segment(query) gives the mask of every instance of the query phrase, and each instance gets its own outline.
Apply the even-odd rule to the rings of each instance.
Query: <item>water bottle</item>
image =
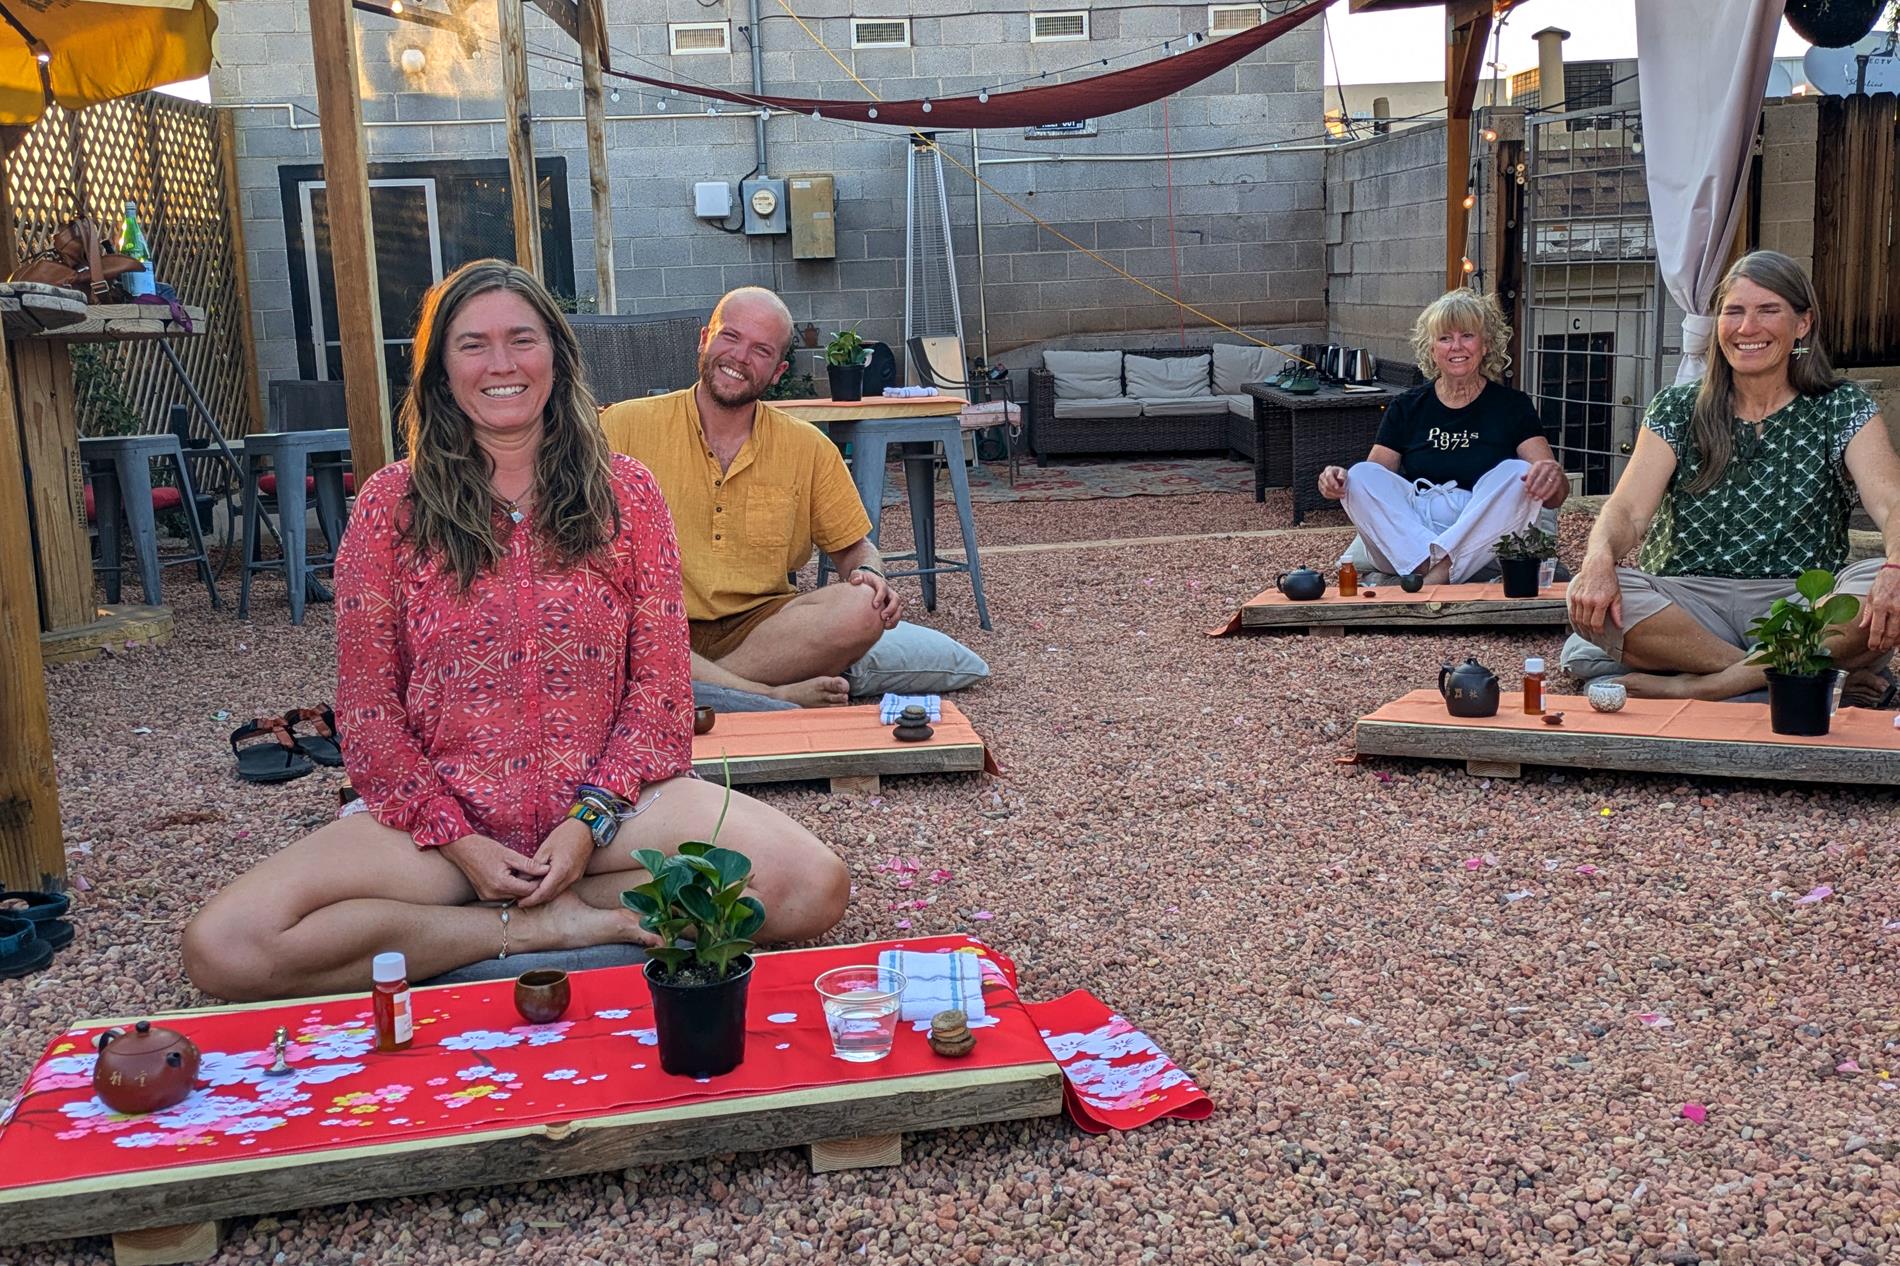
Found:
[[[146,266],[142,271],[124,273],[118,280],[121,286],[134,298],[155,293],[152,257],[139,221],[135,202],[129,199],[125,204],[120,253],[139,260]]]

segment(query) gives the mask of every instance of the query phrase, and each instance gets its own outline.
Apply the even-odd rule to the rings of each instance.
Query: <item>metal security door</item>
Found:
[[[1519,384],[1535,398],[1548,435],[1579,493],[1609,493],[1622,469],[1647,404],[1672,369],[1680,348],[1664,346],[1664,332],[1680,329],[1680,315],[1660,284],[1646,184],[1639,105],[1627,103],[1559,113],[1531,113],[1526,117],[1522,352],[1528,362]]]

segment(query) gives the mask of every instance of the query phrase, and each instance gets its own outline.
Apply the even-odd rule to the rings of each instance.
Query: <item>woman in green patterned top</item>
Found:
[[[1633,695],[1724,700],[1764,688],[1763,669],[1747,664],[1747,628],[1810,567],[1837,572],[1839,590],[1863,597],[1861,616],[1829,640],[1836,664],[1849,670],[1854,697],[1889,703],[1894,692],[1881,667],[1900,640],[1900,463],[1872,398],[1836,375],[1814,334],[1816,298],[1806,271],[1783,254],[1759,250],[1733,265],[1714,295],[1715,345],[1704,379],[1659,391],[1648,410],[1631,458],[1592,531],[1585,557],[1568,588],[1569,613],[1577,634],[1565,648],[1563,666],[1585,677],[1618,672]],[[1885,537],[1885,557],[1847,566],[1848,522],[1854,491]],[[1640,569],[1616,566],[1641,541]]]

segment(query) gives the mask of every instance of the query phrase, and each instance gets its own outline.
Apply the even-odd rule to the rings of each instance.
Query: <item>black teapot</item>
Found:
[[[1464,663],[1455,667],[1450,664],[1441,666],[1439,687],[1451,716],[1478,718],[1495,716],[1499,710],[1500,690],[1498,677],[1472,657],[1468,657]]]
[[[1298,601],[1317,600],[1324,596],[1326,584],[1323,574],[1310,568],[1303,567],[1290,572],[1282,573],[1276,578],[1275,585],[1289,600]]]

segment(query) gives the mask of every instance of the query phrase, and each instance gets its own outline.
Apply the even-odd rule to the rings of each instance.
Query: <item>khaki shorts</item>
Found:
[[[1623,627],[1606,625],[1600,645],[1610,656],[1620,660],[1627,629],[1675,604],[1699,624],[1732,645],[1745,649],[1752,644],[1747,630],[1754,620],[1765,615],[1776,599],[1794,596],[1793,583],[1786,579],[1740,579],[1686,576],[1656,576],[1631,568],[1617,568],[1623,608]],[[1876,557],[1848,565],[1837,577],[1837,590],[1865,598],[1884,560]]]
[[[796,593],[773,596],[754,608],[729,616],[707,621],[688,621],[691,650],[704,658],[716,662],[723,659],[739,647],[758,626],[796,598]]]

